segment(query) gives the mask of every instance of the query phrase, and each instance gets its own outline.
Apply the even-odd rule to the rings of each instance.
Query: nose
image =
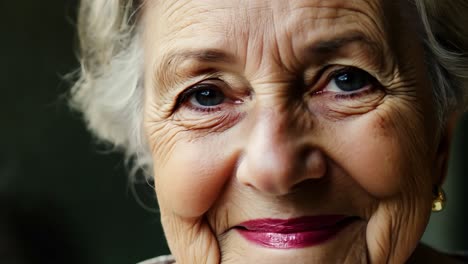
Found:
[[[323,153],[311,142],[307,138],[308,131],[299,131],[292,125],[290,120],[285,113],[277,113],[269,110],[266,114],[257,115],[250,130],[247,142],[244,150],[244,154],[239,164],[236,177],[240,183],[251,187],[263,193],[278,196],[287,194],[291,192],[303,182],[309,180],[322,178],[326,173],[326,161]]]

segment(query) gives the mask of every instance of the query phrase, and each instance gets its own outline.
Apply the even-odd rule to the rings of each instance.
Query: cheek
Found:
[[[208,138],[198,139],[191,141],[179,140],[173,147],[171,151],[165,154],[165,157],[154,156],[155,171],[155,179],[156,191],[161,208],[169,209],[178,215],[187,218],[198,217],[205,213],[212,205],[215,201],[223,188],[224,184],[229,178],[235,162],[233,162],[234,158],[229,155],[216,140],[210,140]],[[157,161],[165,161],[161,165]]]
[[[417,141],[413,141],[411,134],[417,134],[422,135],[421,126],[413,126],[417,119],[411,120],[399,120],[390,114],[379,114],[377,110],[341,125],[339,129],[346,132],[335,142],[339,142],[337,158],[339,164],[344,167],[357,182],[373,196],[382,198],[394,195],[402,190],[406,186],[414,186],[414,183],[419,183],[421,180],[416,172],[420,168],[422,157],[416,153],[423,153],[424,146],[420,145]],[[406,123],[410,121],[414,122],[412,124]]]

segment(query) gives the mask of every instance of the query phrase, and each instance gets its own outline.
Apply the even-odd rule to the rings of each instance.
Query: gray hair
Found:
[[[125,152],[128,161],[132,161],[132,175],[139,169],[143,169],[146,175],[151,175],[152,163],[150,154],[143,131],[143,60],[138,23],[138,8],[142,5],[136,0],[81,0],[78,19],[78,29],[80,44],[80,59],[81,67],[76,73],[77,79],[71,91],[71,106],[82,113],[89,128],[99,139],[112,144],[116,149]],[[467,105],[468,63],[468,1],[464,0],[407,0],[417,8],[422,26],[424,32],[420,32],[424,42],[426,64],[433,87],[433,91],[440,124],[443,124],[449,113],[456,111],[464,111]]]

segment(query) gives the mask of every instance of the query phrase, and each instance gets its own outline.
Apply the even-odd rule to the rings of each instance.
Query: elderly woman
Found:
[[[82,68],[72,93],[73,105],[83,113],[89,127],[98,137],[125,151],[135,164],[153,178],[163,226],[172,257],[154,259],[152,263],[432,263],[458,263],[455,259],[418,244],[432,212],[442,209],[444,198],[441,187],[446,173],[449,146],[457,117],[466,107],[468,71],[468,4],[466,0],[355,0],[244,0],[150,0],[146,1],[116,0],[83,0],[80,7],[79,26]]]

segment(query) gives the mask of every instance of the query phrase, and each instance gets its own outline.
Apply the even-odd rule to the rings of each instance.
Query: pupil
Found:
[[[364,87],[370,83],[370,79],[368,74],[364,72],[360,71],[350,71],[352,72],[348,72],[342,73],[335,77],[335,82],[338,88],[344,91],[348,91],[349,92],[358,90]]]
[[[198,104],[199,104],[203,106],[213,106],[221,104],[224,100],[224,96],[218,91],[211,89],[207,89],[199,91],[195,94],[195,98]]]

